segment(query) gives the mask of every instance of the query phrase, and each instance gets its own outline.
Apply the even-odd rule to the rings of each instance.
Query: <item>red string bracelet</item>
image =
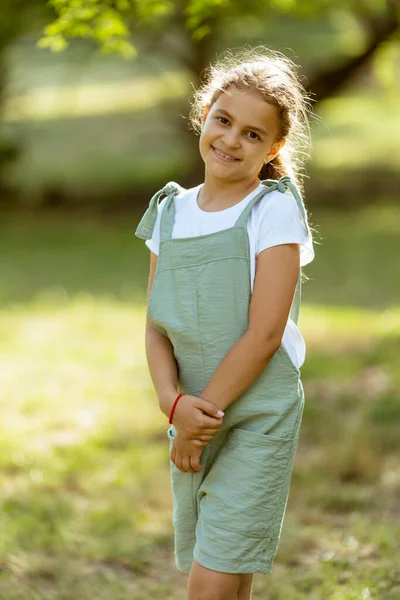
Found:
[[[175,410],[177,403],[182,396],[184,395],[184,393],[180,393],[175,400],[172,406],[169,417],[169,423],[172,424],[172,421]]]

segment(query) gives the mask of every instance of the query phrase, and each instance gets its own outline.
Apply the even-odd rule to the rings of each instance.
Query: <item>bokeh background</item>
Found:
[[[316,259],[307,267],[300,326],[307,343],[307,358],[301,372],[307,400],[282,537],[272,576],[256,576],[253,598],[267,600],[394,600],[400,598],[400,435],[399,360],[400,350],[399,187],[400,79],[399,1],[194,0],[152,1],[57,0],[53,2],[0,0],[0,395],[1,417],[0,454],[0,600],[144,600],[185,598],[186,577],[174,568],[167,424],[159,409],[147,368],[144,345],[145,303],[150,252],[133,233],[153,194],[170,179],[187,186],[202,182],[196,137],[187,127],[190,94],[208,62],[227,49],[264,44],[286,54],[301,66],[305,86],[314,93],[313,146],[305,183],[305,200],[314,230]]]

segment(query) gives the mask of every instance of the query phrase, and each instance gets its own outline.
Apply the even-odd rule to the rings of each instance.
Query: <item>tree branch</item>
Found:
[[[308,87],[312,93],[314,100],[320,101],[335,94],[345,86],[354,74],[354,72],[367,62],[381,44],[398,30],[399,26],[399,18],[398,14],[399,4],[399,0],[387,0],[388,10],[384,17],[377,17],[374,19],[363,20],[370,33],[370,40],[364,52],[360,55],[350,59],[338,67],[324,71],[311,78]]]

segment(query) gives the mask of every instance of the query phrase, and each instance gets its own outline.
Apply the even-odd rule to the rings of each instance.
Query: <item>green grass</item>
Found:
[[[342,170],[365,168],[374,168],[377,172],[380,166],[386,170],[390,169],[394,171],[399,168],[399,155],[396,149],[396,132],[400,132],[400,115],[397,109],[398,99],[398,92],[393,89],[393,93],[377,93],[376,91],[349,93],[325,101],[319,108],[320,121],[314,123],[313,130],[313,137],[314,149],[312,155],[312,168],[317,171],[321,169]]]
[[[376,193],[375,204],[359,208],[349,207],[335,214],[335,209],[325,211],[311,208],[310,219],[314,227],[314,234],[316,258],[307,271],[310,280],[305,286],[307,297],[311,302],[339,306],[353,305],[381,309],[398,304],[400,285],[400,271],[395,267],[398,250],[398,223],[400,219],[400,209],[394,198],[390,204],[385,197]],[[328,285],[320,286],[320,281],[328,281]],[[368,319],[367,328],[372,326],[371,319]],[[330,204],[334,205],[334,198]]]
[[[185,599],[186,577],[174,568],[166,418],[158,408],[147,367],[144,348],[144,306],[149,254],[143,243],[133,236],[137,218],[112,219],[9,215],[0,225],[0,406],[3,424],[0,439],[1,531],[0,542],[0,596],[2,600],[93,600],[122,600]],[[322,237],[315,262],[308,268],[300,326],[307,342],[308,356],[302,371],[307,403],[280,547],[272,576],[255,578],[254,600],[396,600],[400,593],[400,573],[398,565],[400,478],[398,463],[400,410],[398,358],[400,343],[399,281],[394,256],[394,232],[399,213],[385,206],[349,213],[314,213]],[[381,257],[377,272],[369,263],[374,251]]]
[[[136,226],[147,206],[143,206],[139,214],[103,218],[81,214],[71,220],[64,217],[50,214],[36,217],[30,213],[20,213],[19,217],[3,214],[0,226],[0,266],[2,273],[0,280],[0,303],[32,300],[36,295],[61,297],[67,302],[69,297],[79,293],[100,294],[143,302],[145,295],[148,266],[148,251],[143,242],[134,236]],[[398,250],[398,223],[400,219],[400,208],[393,204],[386,204],[383,197],[380,204],[342,212],[313,209],[310,216],[314,231],[316,259],[305,269],[308,279],[303,288],[307,303],[347,308],[351,306],[378,310],[397,305],[400,291],[400,271],[395,267]],[[367,329],[374,327],[375,317],[366,317],[368,321]],[[359,329],[366,327],[361,318]],[[135,206],[136,200],[133,195],[131,204]]]

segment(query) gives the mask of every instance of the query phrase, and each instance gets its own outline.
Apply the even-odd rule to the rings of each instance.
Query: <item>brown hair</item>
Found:
[[[201,133],[205,107],[214,103],[223,92],[232,86],[242,89],[257,90],[264,100],[278,108],[280,117],[280,128],[278,141],[284,139],[286,143],[275,158],[263,165],[259,175],[260,179],[277,179],[288,174],[301,190],[304,165],[309,156],[308,151],[311,144],[309,117],[311,113],[311,100],[301,83],[297,73],[298,65],[281,53],[261,46],[252,49],[243,48],[233,53],[230,49],[214,64],[205,69],[206,81],[193,95],[189,116],[190,124],[196,133]]]

